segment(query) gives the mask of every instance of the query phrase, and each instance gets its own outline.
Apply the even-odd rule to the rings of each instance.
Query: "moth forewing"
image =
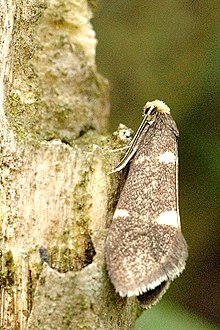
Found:
[[[120,296],[137,296],[144,307],[149,307],[157,302],[167,289],[171,281],[177,277],[183,271],[187,257],[187,246],[180,229],[178,202],[178,152],[177,148],[178,130],[175,123],[170,114],[169,109],[162,101],[157,100],[146,104],[147,113],[145,119],[145,125],[142,125],[141,132],[133,145],[137,148],[131,162],[127,178],[121,193],[109,231],[106,243],[106,258],[108,271],[112,282]]]

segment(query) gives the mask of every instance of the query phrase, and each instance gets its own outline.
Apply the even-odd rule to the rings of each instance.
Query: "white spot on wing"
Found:
[[[157,223],[163,225],[167,225],[172,226],[178,228],[180,227],[179,214],[175,211],[171,210],[173,211],[166,211],[161,213],[156,220]]]
[[[162,163],[167,163],[165,164],[174,163],[176,162],[176,156],[170,151],[166,151],[166,152],[162,154],[159,157],[159,161]]]
[[[114,212],[114,217],[112,218],[119,218],[117,217],[124,218],[125,218],[129,216],[129,212],[125,209],[116,209],[115,214]]]

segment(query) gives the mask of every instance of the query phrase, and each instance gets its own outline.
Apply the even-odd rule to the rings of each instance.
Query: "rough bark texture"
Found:
[[[0,323],[2,329],[132,329],[138,312],[136,299],[120,299],[110,283],[105,269],[104,242],[116,200],[118,187],[118,175],[107,175],[119,153],[113,153],[107,137],[99,135],[105,131],[109,110],[108,102],[107,83],[96,71],[95,60],[96,36],[90,22],[95,1],[75,0],[38,0],[24,1],[2,0],[0,10],[0,139],[0,205],[1,251],[0,258],[1,312]],[[39,256],[39,249],[42,245],[47,249],[49,265],[42,262]]]

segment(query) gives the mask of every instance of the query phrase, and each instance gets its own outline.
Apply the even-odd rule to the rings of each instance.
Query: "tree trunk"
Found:
[[[106,273],[104,253],[104,246],[107,230],[110,223],[118,192],[119,175],[107,175],[120,155],[112,152],[108,137],[101,135],[105,132],[109,111],[107,81],[97,73],[95,63],[96,38],[90,22],[95,1],[77,0],[35,0],[29,1],[1,0],[0,25],[0,146],[1,150],[0,163],[0,199],[1,203],[0,216],[1,237],[0,274],[1,295],[0,306],[1,312],[0,323],[1,329],[132,329],[139,309],[135,299],[122,299],[115,293]]]

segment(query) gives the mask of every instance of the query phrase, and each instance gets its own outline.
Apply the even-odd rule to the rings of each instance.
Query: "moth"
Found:
[[[106,241],[106,259],[108,272],[112,283],[121,297],[129,297],[136,296],[144,308],[148,308],[157,303],[174,279],[184,270],[188,252],[186,242],[181,232],[178,199],[178,140],[179,134],[176,124],[171,115],[169,107],[162,101],[156,100],[152,102],[147,102],[144,108],[143,120],[134,136],[124,157],[113,172],[120,171],[129,164],[129,171],[116,208]]]

